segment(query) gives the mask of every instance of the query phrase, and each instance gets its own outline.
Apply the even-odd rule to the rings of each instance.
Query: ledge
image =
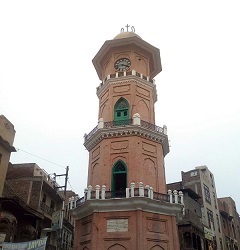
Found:
[[[97,96],[100,98],[101,95],[106,89],[110,84],[124,83],[132,81],[133,82],[139,83],[143,85],[147,85],[148,87],[153,88],[154,94],[153,93],[154,104],[157,100],[157,92],[155,83],[154,79],[152,79],[139,73],[134,70],[126,72],[116,72],[115,74],[111,74],[106,77],[100,84],[97,88]]]
[[[95,133],[87,140],[85,141],[84,145],[88,151],[89,151],[102,140],[107,138],[116,137],[137,136],[143,137],[159,143],[161,144],[163,148],[163,153],[165,157],[169,152],[169,144],[167,135],[164,134],[156,131],[152,131],[148,129],[135,125],[128,125],[124,127],[116,126],[118,127],[107,128],[97,129]]]
[[[153,200],[149,198],[141,197],[134,197],[130,198],[119,198],[103,200],[97,200],[95,199],[86,201],[80,206],[71,211],[71,213],[76,219],[80,219],[90,215],[96,212],[106,212],[127,211],[134,211],[139,210],[159,214],[169,215],[178,217],[182,215],[183,205],[181,204],[169,203],[161,201]]]

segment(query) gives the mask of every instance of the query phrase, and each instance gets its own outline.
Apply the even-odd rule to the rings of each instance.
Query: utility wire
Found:
[[[63,166],[55,163],[53,162],[38,156],[33,154],[21,149],[14,147],[18,150],[16,151],[21,151],[28,154],[38,158],[45,161],[55,165],[63,168],[65,169],[67,168]]]
[[[68,179],[68,183],[72,191],[75,192],[72,187],[69,180]]]
[[[38,156],[33,154],[21,149],[15,147],[17,151],[21,151],[28,154],[40,159],[50,163],[56,165],[65,169],[67,168],[63,166],[55,163],[53,162]],[[69,179],[67,180],[70,187],[73,192],[75,192],[72,187],[71,183],[70,183]]]

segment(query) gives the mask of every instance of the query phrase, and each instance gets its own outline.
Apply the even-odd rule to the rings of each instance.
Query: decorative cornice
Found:
[[[124,84],[130,82],[134,82],[143,86],[146,86],[152,89],[153,89],[154,94],[153,95],[154,100],[153,98],[154,104],[157,100],[157,92],[155,83],[153,83],[135,75],[128,75],[119,77],[113,78],[111,78],[107,79],[103,82],[97,87],[97,95],[99,99],[101,96],[110,85],[119,84]]]
[[[182,216],[183,205],[181,204],[170,203],[154,200],[148,198],[142,197],[134,197],[130,198],[113,199],[103,200],[88,200],[82,205],[78,207],[71,211],[72,215],[77,219],[83,218],[96,212],[104,212],[125,211],[135,211],[139,210],[153,213],[157,214],[161,214],[179,217]]]
[[[104,139],[108,138],[119,137],[134,136],[138,136],[146,138],[161,144],[163,148],[163,154],[164,156],[168,154],[169,152],[169,148],[168,137],[164,133],[156,132],[158,131],[153,131],[143,127],[135,125],[128,125],[124,127],[117,126],[115,127],[98,129],[87,141],[85,141],[84,145],[88,151],[92,150],[98,143]]]
[[[157,74],[161,72],[162,68],[161,64],[160,53],[159,49],[155,47],[140,38],[141,37],[134,36],[130,37],[129,37],[122,39],[115,39],[106,41],[95,56],[92,61],[99,77],[99,79],[103,80],[104,65],[106,61],[106,57],[110,55],[112,55],[113,51],[119,51],[120,47],[121,49],[126,48],[131,49],[135,51],[144,51],[144,55],[145,53],[149,59],[149,73],[151,78],[154,78]]]

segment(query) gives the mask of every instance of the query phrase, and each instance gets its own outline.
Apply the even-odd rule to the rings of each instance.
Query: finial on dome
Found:
[[[121,27],[120,34],[118,34],[118,35],[114,37],[114,39],[118,39],[132,37],[136,36],[141,39],[141,37],[135,33],[135,29],[134,26],[130,26],[128,23],[125,27],[126,27],[126,29],[122,28]],[[130,30],[129,28],[131,28],[131,32]]]
[[[130,25],[127,24],[125,27],[127,28],[126,32],[129,32],[128,27],[129,29]],[[135,32],[135,30],[134,26],[131,26],[131,31],[132,30],[131,32]],[[125,32],[123,27],[122,29],[121,27],[121,32],[120,30],[121,34],[123,32]]]

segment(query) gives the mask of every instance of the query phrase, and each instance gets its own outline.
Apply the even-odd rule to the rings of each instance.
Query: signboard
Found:
[[[36,240],[27,242],[18,243],[14,243],[4,242],[2,244],[2,250],[9,250],[7,249],[16,250],[45,250],[46,245],[47,237]]]
[[[52,226],[51,226],[53,230],[54,231],[58,230],[62,227],[61,223],[62,225],[62,212],[60,209],[59,211],[55,211],[52,215]]]
[[[214,234],[213,234],[212,230],[208,229],[209,228],[204,227],[204,234],[205,238],[211,241],[213,240],[213,238]]]
[[[128,219],[108,219],[107,222],[107,232],[127,232],[128,230]]]
[[[4,233],[0,233],[0,243],[3,242],[4,242],[6,234]]]

